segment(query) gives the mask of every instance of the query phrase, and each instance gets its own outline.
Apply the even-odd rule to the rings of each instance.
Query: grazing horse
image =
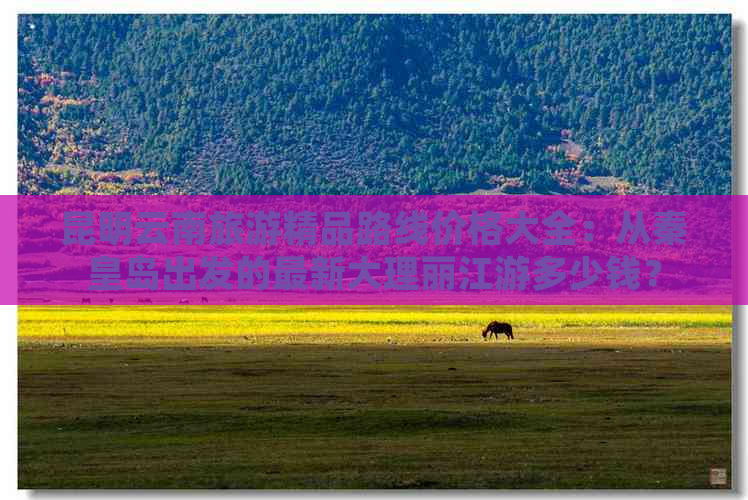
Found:
[[[483,330],[482,335],[484,339],[489,338],[489,340],[492,334],[498,341],[498,335],[502,333],[506,335],[507,339],[510,340],[514,338],[513,334],[512,327],[509,323],[502,323],[495,321],[493,321],[487,325],[487,327]]]
[[[91,304],[91,299],[87,297],[85,297],[81,299],[81,304]]]
[[[201,304],[208,304],[209,302],[208,298],[204,296],[202,297],[201,298]]]
[[[178,303],[180,305],[186,305],[190,303],[188,299],[182,298],[184,299],[180,299]]]

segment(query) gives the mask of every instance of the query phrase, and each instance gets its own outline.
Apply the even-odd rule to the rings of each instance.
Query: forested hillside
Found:
[[[19,188],[21,192],[115,192],[383,194],[497,192],[640,192],[702,194],[731,192],[731,28],[729,16],[180,16],[20,15],[19,20]],[[613,179],[605,188],[593,179]]]

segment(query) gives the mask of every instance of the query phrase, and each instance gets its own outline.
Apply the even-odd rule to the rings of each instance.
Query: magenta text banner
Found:
[[[741,294],[733,279],[735,242],[744,238],[733,216],[735,197],[723,196],[22,196],[18,197],[17,286],[19,304],[192,304],[287,304],[292,305],[417,304],[734,304]]]

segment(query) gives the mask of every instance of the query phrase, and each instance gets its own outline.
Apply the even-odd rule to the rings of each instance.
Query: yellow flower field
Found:
[[[711,306],[519,306],[474,307],[468,306],[368,306],[352,307],[308,306],[214,306],[60,307],[32,306],[19,309],[19,336],[21,341],[71,340],[103,342],[107,341],[212,343],[217,342],[269,343],[399,343],[470,342],[482,340],[479,333],[490,320],[510,321],[517,334],[516,343],[572,342],[593,343],[619,342],[640,344],[663,343],[729,343],[732,324],[732,308]]]

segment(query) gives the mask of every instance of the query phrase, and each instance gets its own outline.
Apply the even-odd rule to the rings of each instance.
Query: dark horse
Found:
[[[513,334],[512,327],[509,323],[502,323],[495,321],[490,322],[484,330],[483,329],[482,335],[484,339],[490,338],[493,334],[498,341],[498,335],[504,333],[509,340],[514,338]]]

